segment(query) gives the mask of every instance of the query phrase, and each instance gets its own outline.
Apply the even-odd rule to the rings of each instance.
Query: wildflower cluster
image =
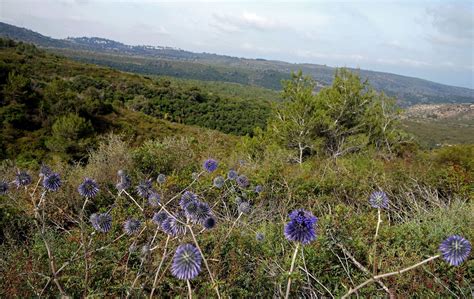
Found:
[[[195,244],[183,243],[177,246],[173,256],[170,271],[175,278],[188,281],[198,277],[203,261],[208,269],[206,259],[198,244],[196,236],[216,227],[218,219],[210,205],[205,200],[206,192],[193,192],[190,185],[170,198],[163,188],[167,181],[166,176],[160,173],[156,179],[144,179],[132,188],[132,179],[125,170],[118,170],[118,181],[115,185],[119,195],[134,201],[131,207],[139,207],[140,213],[119,222],[112,217],[115,204],[111,206],[107,212],[93,212],[88,219],[91,228],[102,237],[114,230],[114,222],[120,223],[115,228],[123,228],[123,236],[133,240],[128,253],[138,254],[143,264],[158,246],[153,246],[158,232],[163,233],[167,238],[166,244],[176,241],[180,242],[193,240]],[[218,175],[209,179],[211,183],[209,189],[235,199],[235,210],[227,215],[239,215],[228,232],[229,233],[242,215],[252,214],[252,195],[257,199],[264,190],[263,185],[251,185],[250,180],[244,175],[231,168],[226,175]],[[308,245],[317,239],[318,218],[306,209],[297,209],[289,213],[289,220],[283,227],[283,236],[295,246],[285,298],[289,296],[291,284],[291,274],[294,270],[298,249],[304,250],[304,245]],[[453,266],[458,266],[468,259],[471,252],[471,243],[462,236],[452,235],[442,241],[439,247],[440,255],[431,257],[414,266],[421,265],[436,258],[440,257]],[[43,197],[59,190],[63,185],[60,174],[45,165],[41,165],[37,187],[42,186],[43,190],[41,200],[32,202],[39,208]],[[82,212],[86,212],[84,207],[98,196],[102,187],[94,179],[87,177],[77,187],[78,194],[85,199]],[[384,191],[376,191],[370,194],[367,205],[377,209],[378,217],[376,239],[384,210],[389,209],[389,198]],[[18,170],[13,181],[0,180],[0,195],[8,194],[10,184],[25,188],[32,183],[32,176],[24,170]],[[196,181],[202,173],[216,172],[219,164],[216,160],[208,159],[203,164],[204,171],[194,177]],[[83,219],[81,213],[81,246],[85,251],[84,256],[87,260],[90,255],[87,248],[92,242],[92,237],[89,242],[84,241],[84,234],[87,229],[82,227]],[[144,233],[149,227],[146,222],[152,222],[155,232],[153,239],[143,242]],[[255,231],[255,242],[265,242],[265,235],[261,232]],[[220,297],[217,285],[213,280],[212,273],[208,270],[213,285],[219,298]],[[143,208],[134,197],[141,196]],[[398,272],[389,272],[386,276],[402,273],[404,269]],[[197,234],[193,230],[197,225],[200,229]],[[357,287],[350,290],[348,294],[357,291]],[[378,279],[375,270],[373,280]],[[167,257],[165,248],[163,259]],[[359,287],[365,286],[366,282]]]

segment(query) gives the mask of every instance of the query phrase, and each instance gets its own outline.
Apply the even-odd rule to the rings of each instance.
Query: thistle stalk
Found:
[[[292,259],[291,265],[290,267],[289,276],[287,284],[286,294],[285,295],[285,299],[288,299],[289,297],[290,290],[291,286],[291,275],[293,272],[296,259],[298,250],[299,248],[299,243],[296,244],[296,245]]]
[[[377,275],[369,279],[352,289],[342,297],[342,299],[347,298],[352,294],[356,292],[363,287],[370,283],[386,277],[394,276],[395,275],[399,275],[405,272],[409,271],[429,262],[436,259],[440,257],[440,255],[437,255],[430,257],[418,263],[403,269],[396,271],[383,274]]]

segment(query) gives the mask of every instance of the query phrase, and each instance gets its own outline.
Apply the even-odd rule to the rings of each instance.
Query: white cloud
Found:
[[[214,22],[211,23],[212,26],[226,32],[234,32],[250,30],[267,31],[282,29],[287,27],[287,25],[283,23],[272,18],[267,17],[259,15],[253,12],[244,12],[237,16],[228,14],[216,13],[212,14]]]

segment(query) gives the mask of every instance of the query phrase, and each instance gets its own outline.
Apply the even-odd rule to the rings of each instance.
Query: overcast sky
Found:
[[[209,52],[242,57],[276,59],[291,62],[303,62],[377,70],[418,77],[447,84],[474,88],[474,1],[386,1],[382,0],[362,1],[200,1],[142,1],[68,0],[53,1],[47,0],[28,1],[20,0],[0,0],[0,21],[27,28],[55,38],[86,36],[103,37],[134,45],[141,44],[170,46],[198,52]]]

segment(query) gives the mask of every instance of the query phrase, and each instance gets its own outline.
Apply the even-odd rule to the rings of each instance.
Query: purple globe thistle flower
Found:
[[[229,170],[229,171],[227,175],[228,179],[233,180],[237,178],[238,177],[238,173],[234,170],[233,169]]]
[[[290,213],[290,222],[286,224],[284,230],[284,234],[287,239],[291,241],[299,242],[303,244],[308,244],[316,239],[315,225],[319,219],[310,212],[300,209],[301,210],[296,210]]]
[[[179,204],[183,210],[184,209],[189,203],[197,200],[197,195],[190,191],[185,191],[182,195]]]
[[[40,169],[39,173],[40,177],[45,177],[51,174],[52,172],[51,168],[44,164],[42,164],[40,168]]]
[[[172,274],[177,278],[183,280],[190,280],[196,277],[200,273],[201,269],[201,265],[202,257],[200,252],[194,245],[188,244],[183,244],[178,247],[173,258],[171,269]]]
[[[15,183],[17,186],[17,187],[30,185],[29,184],[32,182],[32,179],[30,175],[25,171],[18,171],[18,172],[15,179]]]
[[[148,198],[152,190],[152,182],[149,180],[145,180],[147,181],[142,181],[137,187],[136,185],[136,190],[139,196],[146,199]]]
[[[126,174],[124,173],[118,177],[120,177],[120,179],[119,183],[116,184],[116,187],[119,192],[127,189],[131,187],[132,183],[130,177]]]
[[[159,174],[157,178],[157,182],[160,184],[164,184],[166,181],[166,175],[162,174]]]
[[[57,191],[60,187],[62,183],[61,180],[60,175],[57,173],[51,173],[43,178],[43,187],[48,190],[51,191]]]
[[[211,216],[207,218],[203,223],[203,227],[208,230],[214,228],[216,224],[216,221],[214,217]]]
[[[369,202],[372,207],[379,209],[386,208],[384,209],[388,208],[388,197],[385,192],[381,191],[376,191],[372,193],[369,198]]]
[[[127,220],[126,220],[123,227],[124,227],[124,232],[125,230],[126,234],[130,235],[138,233],[141,227],[141,223],[139,220],[135,219],[129,219]]]
[[[92,198],[96,196],[97,195],[99,191],[99,187],[95,180],[94,180],[90,178],[85,178],[82,184],[79,185],[78,190],[79,194],[84,197],[88,198]]]
[[[203,168],[208,172],[212,172],[216,170],[218,166],[218,162],[216,160],[212,159],[207,159],[203,164]]]
[[[470,253],[471,249],[471,245],[469,241],[462,237],[458,235],[451,235],[441,243],[439,247],[439,250],[442,254],[443,259],[453,266],[458,266],[467,259]]]
[[[161,212],[154,213],[153,218],[152,216],[152,221],[159,226],[161,226],[164,221],[169,217],[168,213],[164,211],[159,211]]]
[[[149,195],[148,198],[148,203],[153,207],[158,207],[160,204],[161,197],[156,191],[152,190]]]
[[[194,223],[198,223],[200,224],[204,223],[205,220],[211,216],[211,210],[208,204],[207,203],[198,201],[195,201],[188,204],[185,209],[185,213],[189,220],[190,220]]]
[[[255,192],[258,193],[264,192],[263,191],[263,186],[259,185],[258,184],[255,188]]]
[[[242,202],[238,205],[238,211],[241,213],[245,214],[249,214],[251,210],[251,206],[250,206],[249,202],[244,201]]]
[[[9,186],[7,182],[3,180],[0,180],[0,195],[3,195],[7,193],[9,188]]]
[[[112,218],[109,214],[105,213],[95,213],[91,215],[90,220],[91,223],[95,230],[96,230],[103,233],[107,233],[111,228],[112,222]]]
[[[236,178],[237,185],[238,184],[241,188],[245,188],[249,186],[249,182],[248,178],[244,175],[241,175]]]
[[[261,242],[263,241],[265,237],[263,233],[259,232],[257,232],[256,235],[256,240],[260,242]]]
[[[224,178],[221,176],[217,176],[213,181],[213,185],[217,188],[219,189],[222,188],[225,182]]]
[[[170,215],[166,220],[164,220],[161,226],[163,231],[168,234],[175,237],[178,236],[187,234],[186,233],[186,224],[185,226],[186,221],[185,216],[183,212],[178,212],[176,216],[174,217]]]

